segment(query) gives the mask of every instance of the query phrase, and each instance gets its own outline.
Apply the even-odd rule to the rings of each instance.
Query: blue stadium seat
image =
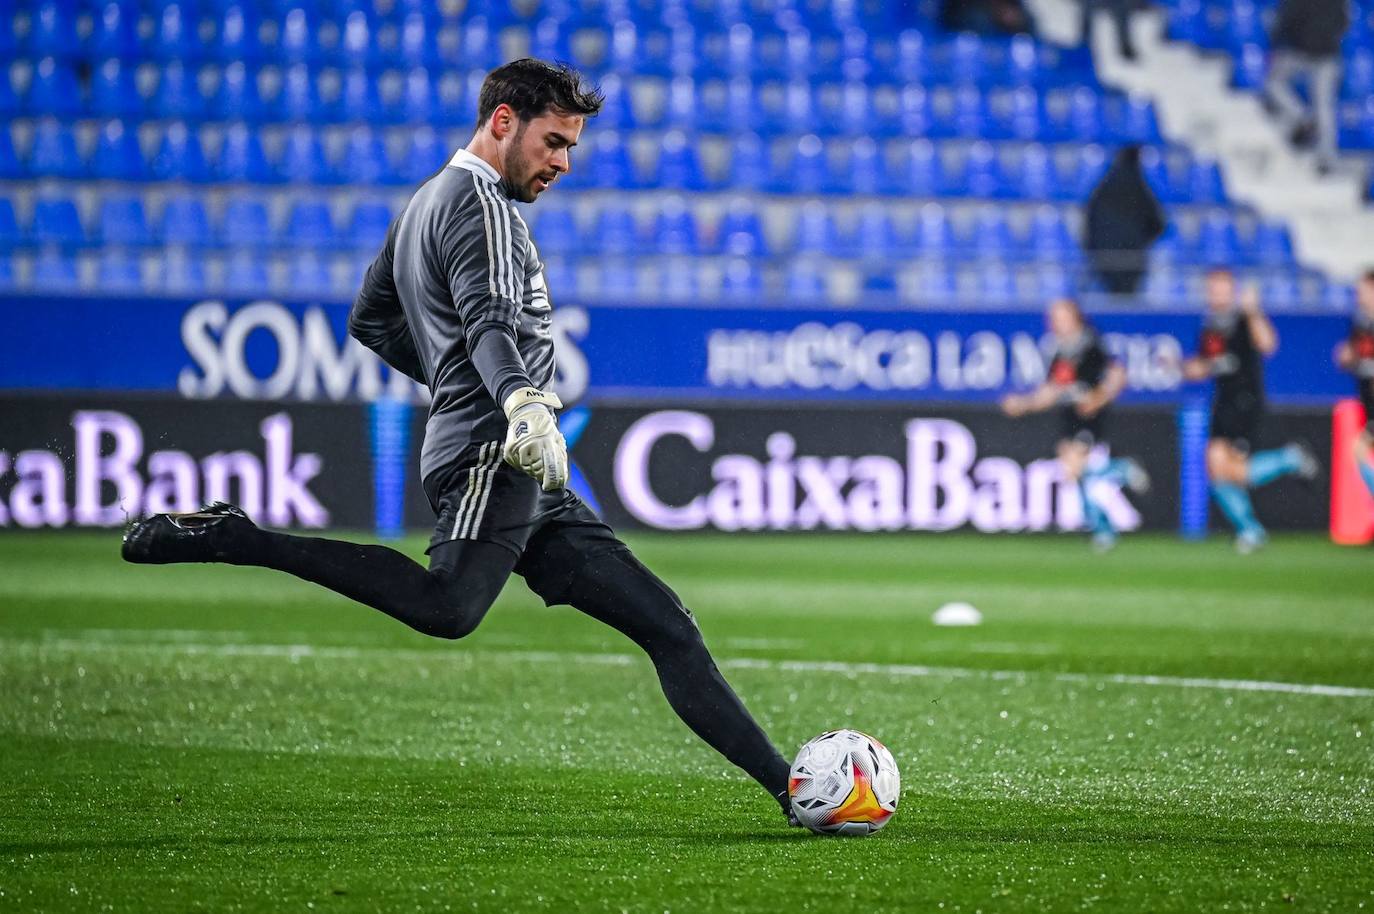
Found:
[[[964,174],[959,184],[969,196],[985,198],[999,198],[1014,193],[1014,188],[1010,187],[1003,174],[1003,170],[996,149],[992,144],[982,141],[973,144],[968,150],[963,162]]]
[[[1257,91],[1263,88],[1267,75],[1267,51],[1262,45],[1252,43],[1243,45],[1235,57],[1235,65],[1231,82],[1232,87],[1244,90]]]
[[[1000,119],[1003,134],[1008,138],[1027,141],[1039,139],[1045,117],[1039,93],[1033,86],[1020,86],[1008,93],[1004,100],[1006,108]]]
[[[248,69],[240,60],[224,66],[212,105],[215,116],[222,120],[241,121],[257,123],[266,119],[268,111],[260,95],[256,71]],[[163,77],[165,83],[169,73],[173,72],[173,68],[169,66]],[[187,91],[195,91],[193,82],[188,86]]]
[[[286,10],[280,21],[280,30],[274,56],[290,64],[303,63],[314,63],[319,55],[315,37],[317,26],[312,20],[310,13],[303,7],[294,5]]]
[[[570,257],[576,256],[584,251],[586,243],[572,207],[547,202],[531,211],[537,214],[536,229],[538,248],[541,254]]]
[[[754,114],[756,121],[768,131],[785,133],[797,130],[799,125],[809,125],[814,120],[815,102],[810,83],[794,79],[783,83],[766,83],[758,88],[758,101]]]
[[[889,193],[892,187],[887,171],[886,161],[879,145],[870,137],[859,137],[847,149],[843,166],[835,176],[835,183],[846,192],[862,195],[877,195]]]
[[[936,203],[928,203],[922,207],[918,215],[914,242],[919,255],[929,257],[944,257],[953,246],[953,233],[945,207]]]
[[[1103,109],[1100,97],[1097,92],[1086,86],[1078,86],[1070,92],[1067,101],[1067,109],[1063,119],[1056,124],[1061,138],[1078,142],[1096,142],[1103,134]]]
[[[153,240],[142,199],[134,194],[107,195],[100,203],[98,236],[104,245],[139,246],[151,244]]]
[[[206,162],[198,133],[181,122],[174,122],[168,125],[160,144],[159,151],[152,163],[152,173],[158,180],[183,180],[195,183],[211,181],[211,171]]]
[[[856,226],[843,248],[849,256],[868,261],[888,261],[902,255],[901,246],[892,220],[890,209],[887,205],[875,202],[866,204],[860,208]]]
[[[215,171],[217,178],[222,181],[252,183],[270,183],[278,181],[280,177],[265,156],[257,133],[242,121],[230,125],[225,133]]]
[[[1062,210],[1056,206],[1044,205],[1036,208],[1031,218],[1025,248],[1030,258],[1042,261],[1063,264],[1078,260],[1079,247],[1071,236]]]
[[[136,59],[140,52],[137,31],[137,8],[133,5],[112,0],[101,5],[92,20],[92,32],[87,41],[87,52],[94,58]]]
[[[33,6],[29,32],[26,43],[28,54],[34,57],[52,57],[64,59],[76,56],[80,49],[81,41],[77,33],[77,18],[66,4],[54,2],[40,2]],[[12,8],[6,3],[4,17],[7,21],[13,16]]]
[[[1011,259],[1016,249],[1007,223],[1005,210],[1001,206],[988,205],[977,208],[968,246],[978,257],[987,260],[1005,261]]]
[[[914,291],[917,303],[924,306],[938,306],[954,301],[957,296],[957,286],[954,272],[945,260],[934,258],[924,258],[916,262],[914,269]]]
[[[356,185],[395,184],[400,180],[390,166],[382,137],[367,126],[359,125],[350,130],[341,159],[333,165],[343,182]]]
[[[683,131],[671,130],[663,136],[655,169],[654,184],[662,188],[700,191],[708,185],[703,176],[695,145]]]
[[[33,219],[30,232],[35,243],[46,245],[57,245],[70,247],[85,245],[87,238],[75,202],[68,198],[40,198],[34,202]]]
[[[441,63],[438,51],[439,30],[436,23],[432,26],[429,18],[423,13],[413,11],[405,14],[400,24],[397,51],[397,58],[400,65],[410,68],[431,68]]]
[[[410,133],[409,142],[395,171],[402,181],[418,185],[446,165],[451,154],[435,130],[428,127],[422,127]]]
[[[623,257],[608,257],[600,260],[597,265],[595,287],[597,293],[612,301],[631,301],[639,294],[638,277],[633,263]]]
[[[920,30],[912,28],[904,30],[897,36],[896,49],[895,73],[900,82],[912,85],[924,83],[928,71],[929,65],[925,36]]]
[[[18,223],[12,201],[7,197],[0,196],[0,251],[8,251],[25,243],[27,239],[26,233],[22,231]]]
[[[287,181],[308,184],[322,184],[337,183],[338,177],[326,159],[322,146],[314,130],[306,124],[297,124],[288,135],[278,167],[279,174]]]
[[[898,121],[901,133],[906,136],[923,138],[931,134],[934,123],[934,117],[928,92],[921,85],[906,85],[899,92]]]
[[[1108,159],[1102,147],[1094,144],[1087,144],[1077,149],[1076,157],[1069,180],[1064,184],[1065,199],[1085,202],[1104,174],[1108,165]]]
[[[661,255],[694,255],[700,253],[701,248],[699,231],[695,215],[682,197],[670,195],[661,202],[653,226],[654,249]]]
[[[769,186],[777,192],[814,195],[830,190],[832,186],[831,171],[822,141],[814,133],[800,137],[789,151],[788,155],[778,166],[772,176]]]
[[[207,287],[205,271],[201,258],[179,246],[170,246],[164,249],[156,271],[161,280],[161,290],[171,295],[202,295]]]
[[[822,260],[813,256],[803,256],[790,259],[785,269],[784,280],[785,295],[790,302],[800,302],[805,303],[825,301],[828,295],[826,270]]]
[[[21,178],[26,175],[27,170],[24,164],[17,155],[13,145],[11,134],[8,124],[0,123],[0,180],[9,180]]]
[[[397,119],[402,122],[410,124],[430,124],[447,120],[436,116],[439,109],[436,100],[436,91],[434,82],[428,70],[422,67],[416,67],[407,71],[404,76]]]
[[[118,58],[111,58],[103,61],[92,73],[90,107],[93,114],[103,117],[135,118],[143,114],[146,106],[143,99],[138,93],[134,77],[134,68],[126,65]]]
[[[971,139],[981,139],[988,131],[989,118],[985,106],[985,98],[977,85],[962,84],[954,88],[952,98],[952,110],[950,116],[938,132],[948,135]]]
[[[753,203],[745,198],[735,198],[727,207],[716,229],[716,248],[722,253],[731,257],[758,257],[768,255],[769,249],[759,214]]]
[[[585,183],[591,186],[608,189],[625,189],[639,186],[633,162],[628,147],[619,133],[608,131],[597,135],[580,183]]]
[[[545,281],[548,289],[553,290],[555,295],[562,294],[576,294],[577,286],[577,276],[568,259],[561,256],[549,256],[543,261]]]
[[[33,269],[33,285],[41,291],[68,293],[77,291],[80,285],[76,260],[55,247],[47,246],[42,249],[34,260]]]
[[[266,207],[256,199],[234,196],[229,199],[225,209],[221,231],[221,238],[227,245],[239,247],[270,247],[276,243],[275,234],[272,230]]]
[[[1144,144],[1161,142],[1161,138],[1152,102],[1145,98],[1133,96],[1122,96],[1114,99],[1106,109],[1106,131],[1116,142]]]
[[[943,164],[937,147],[928,139],[916,139],[906,146],[903,151],[903,160],[898,173],[909,194],[918,197],[940,196],[946,189]]]
[[[367,67],[378,63],[378,49],[373,39],[372,24],[368,13],[361,10],[354,10],[345,16],[341,25],[341,34],[335,58],[336,62],[347,67]]]
[[[1374,94],[1374,48],[1358,47],[1345,56],[1345,65],[1343,70],[1342,97],[1354,100],[1366,98]]]
[[[621,130],[636,127],[636,121],[633,109],[631,94],[622,77],[616,73],[610,73],[601,79],[599,86],[605,97],[601,111],[597,117],[597,125],[606,129]]]
[[[1069,270],[1057,263],[1041,263],[1037,269],[1036,278],[1037,299],[1041,301],[1048,301],[1058,298],[1074,296],[1076,292],[1074,283]]]
[[[1226,265],[1237,261],[1239,257],[1239,249],[1236,228],[1231,214],[1225,210],[1211,210],[1203,217],[1199,224],[1196,251],[1201,263]]]
[[[352,68],[344,73],[338,106],[339,116],[342,120],[366,123],[377,123],[382,117],[383,109],[373,76],[366,70],[361,68]]]
[[[83,94],[71,64],[52,57],[45,57],[39,61],[33,70],[31,83],[25,98],[26,109],[37,115],[71,118],[84,112]]]
[[[346,244],[357,249],[371,252],[379,250],[384,242],[392,217],[390,207],[385,202],[364,200],[354,207],[344,238]]]
[[[655,280],[653,287],[658,298],[664,301],[683,303],[695,303],[699,301],[699,289],[697,279],[697,271],[693,259],[685,257],[668,257],[659,261],[651,272]]]
[[[205,49],[198,34],[197,18],[192,9],[175,2],[161,4],[160,13],[154,17],[154,32],[149,42],[149,49],[156,58],[167,61],[177,61],[195,64],[203,57]]]
[[[794,252],[806,254],[826,254],[836,251],[838,244],[836,229],[833,218],[827,206],[817,201],[811,201],[801,205],[795,214],[793,236],[790,244]]]
[[[149,104],[152,113],[158,118],[179,119],[194,121],[204,119],[208,112],[208,106],[199,89],[195,72],[187,69],[180,61],[173,60],[165,65],[161,71],[157,88]],[[226,70],[221,83],[221,99],[232,82],[231,71]],[[235,116],[230,113],[233,109],[222,103],[218,109],[221,117]],[[242,72],[240,67],[236,72]]]
[[[864,82],[849,80],[836,86],[825,86],[817,93],[811,120],[823,134],[830,135],[863,136],[871,134],[878,119],[874,110],[869,87]]]
[[[168,197],[165,203],[162,214],[160,232],[162,238],[175,240],[179,243],[191,246],[200,247],[211,245],[214,241],[205,209],[199,197],[183,194]]]
[[[98,134],[96,149],[90,163],[90,174],[99,179],[136,181],[148,178],[148,169],[133,127],[127,127],[121,120],[112,120],[105,123]]]
[[[2,71],[0,75],[0,118],[7,122],[22,112],[24,107],[18,95],[15,91],[7,71]],[[4,59],[2,50],[0,50],[0,59]]]
[[[216,32],[215,49],[220,60],[230,65],[235,62],[254,62],[262,58],[263,52],[258,36],[261,20],[254,5],[249,3],[233,3],[223,7]]]
[[[1288,228],[1283,223],[1275,221],[1262,221],[1257,224],[1249,248],[1253,252],[1255,261],[1263,266],[1276,267],[1290,266],[1295,262]]]
[[[739,303],[756,303],[765,292],[763,275],[752,258],[734,257],[726,259],[721,272],[720,294],[723,301]]]
[[[259,252],[240,248],[232,253],[226,265],[223,284],[228,293],[245,296],[260,295],[267,290],[269,279],[267,269]]]
[[[333,247],[337,245],[340,239],[334,225],[330,208],[324,201],[308,200],[297,200],[291,209],[284,239],[298,247],[315,249]]]
[[[1007,45],[1004,66],[1007,80],[1013,84],[1026,85],[1034,84],[1041,77],[1041,67],[1039,47],[1035,39],[1028,34],[1018,34],[1013,36]]]
[[[320,297],[329,296],[332,291],[332,282],[327,264],[313,251],[307,248],[289,258],[288,277],[288,285],[293,295],[304,297]]]
[[[298,63],[290,66],[285,70],[280,90],[267,108],[273,118],[290,122],[317,122],[331,119],[328,110],[319,97],[315,78],[307,65]]]
[[[1194,157],[1189,163],[1187,201],[1196,204],[1226,204],[1227,198],[1219,165],[1215,159],[1199,157]]]
[[[768,144],[756,133],[746,132],[734,136],[731,142],[730,159],[728,173],[730,187],[739,190],[761,190],[768,185],[772,177],[772,171]]]
[[[139,258],[124,248],[107,246],[102,249],[97,265],[97,281],[101,291],[128,294],[140,292],[144,288]]]
[[[984,75],[986,65],[983,40],[978,34],[971,32],[961,32],[944,45],[944,70],[952,77],[952,81],[966,83],[978,83]]]
[[[1260,294],[1262,301],[1267,307],[1282,308],[1292,308],[1314,303],[1306,302],[1293,270],[1274,270],[1266,273],[1261,283]]]
[[[1053,160],[1048,150],[1042,144],[1034,143],[1023,146],[1019,152],[1013,179],[1026,199],[1048,200],[1059,199],[1060,185],[1055,169]]]
[[[616,202],[608,202],[598,213],[593,238],[601,253],[613,255],[626,255],[637,253],[640,247],[638,227],[634,216],[630,209]]]
[[[980,303],[997,306],[1005,306],[1017,300],[1017,294],[1014,274],[999,258],[979,263],[975,270],[976,280],[976,294]]]
[[[752,87],[747,81],[733,80],[728,83],[718,80],[708,81],[699,86],[690,76],[677,76],[668,81],[660,117],[643,119],[642,126],[656,126],[660,122],[669,128],[690,131],[699,127],[710,131],[725,132],[731,116],[730,98],[732,86],[742,88],[751,105],[754,101]]]

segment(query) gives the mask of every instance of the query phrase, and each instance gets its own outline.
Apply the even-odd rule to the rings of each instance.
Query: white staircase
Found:
[[[1276,123],[1263,111],[1257,94],[1230,89],[1231,61],[1224,56],[1205,55],[1191,45],[1164,41],[1164,13],[1152,9],[1133,16],[1132,33],[1139,57],[1134,63],[1121,58],[1108,22],[1099,14],[1094,30],[1093,48],[1099,79],[1106,85],[1153,100],[1163,136],[1219,160],[1230,198],[1289,224],[1298,261],[1347,282],[1374,265],[1374,212],[1364,207],[1360,175],[1335,171],[1327,176],[1318,175],[1313,155],[1292,150]],[[1045,38],[1061,43],[1077,43],[1079,9],[1077,0],[1032,0]]]

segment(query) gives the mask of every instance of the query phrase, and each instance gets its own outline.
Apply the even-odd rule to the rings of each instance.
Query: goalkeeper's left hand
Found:
[[[538,480],[544,491],[549,492],[564,488],[568,474],[568,461],[566,443],[558,427],[554,410],[562,407],[559,397],[550,392],[544,392],[532,387],[525,387],[514,392],[506,400],[503,407],[508,420],[508,429],[502,456],[507,463]]]

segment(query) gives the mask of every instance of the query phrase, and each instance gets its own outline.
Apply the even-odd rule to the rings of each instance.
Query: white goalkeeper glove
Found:
[[[544,491],[549,492],[564,488],[568,474],[568,461],[566,443],[558,427],[554,410],[563,407],[559,399],[553,392],[544,392],[532,387],[525,387],[514,392],[506,400],[503,407],[508,420],[508,429],[502,456],[507,463],[538,480]]]

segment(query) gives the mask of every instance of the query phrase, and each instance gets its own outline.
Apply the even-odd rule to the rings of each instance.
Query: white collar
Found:
[[[452,167],[462,168],[483,176],[493,183],[499,184],[500,176],[494,168],[488,163],[465,148],[460,148],[453,156],[448,164]]]

